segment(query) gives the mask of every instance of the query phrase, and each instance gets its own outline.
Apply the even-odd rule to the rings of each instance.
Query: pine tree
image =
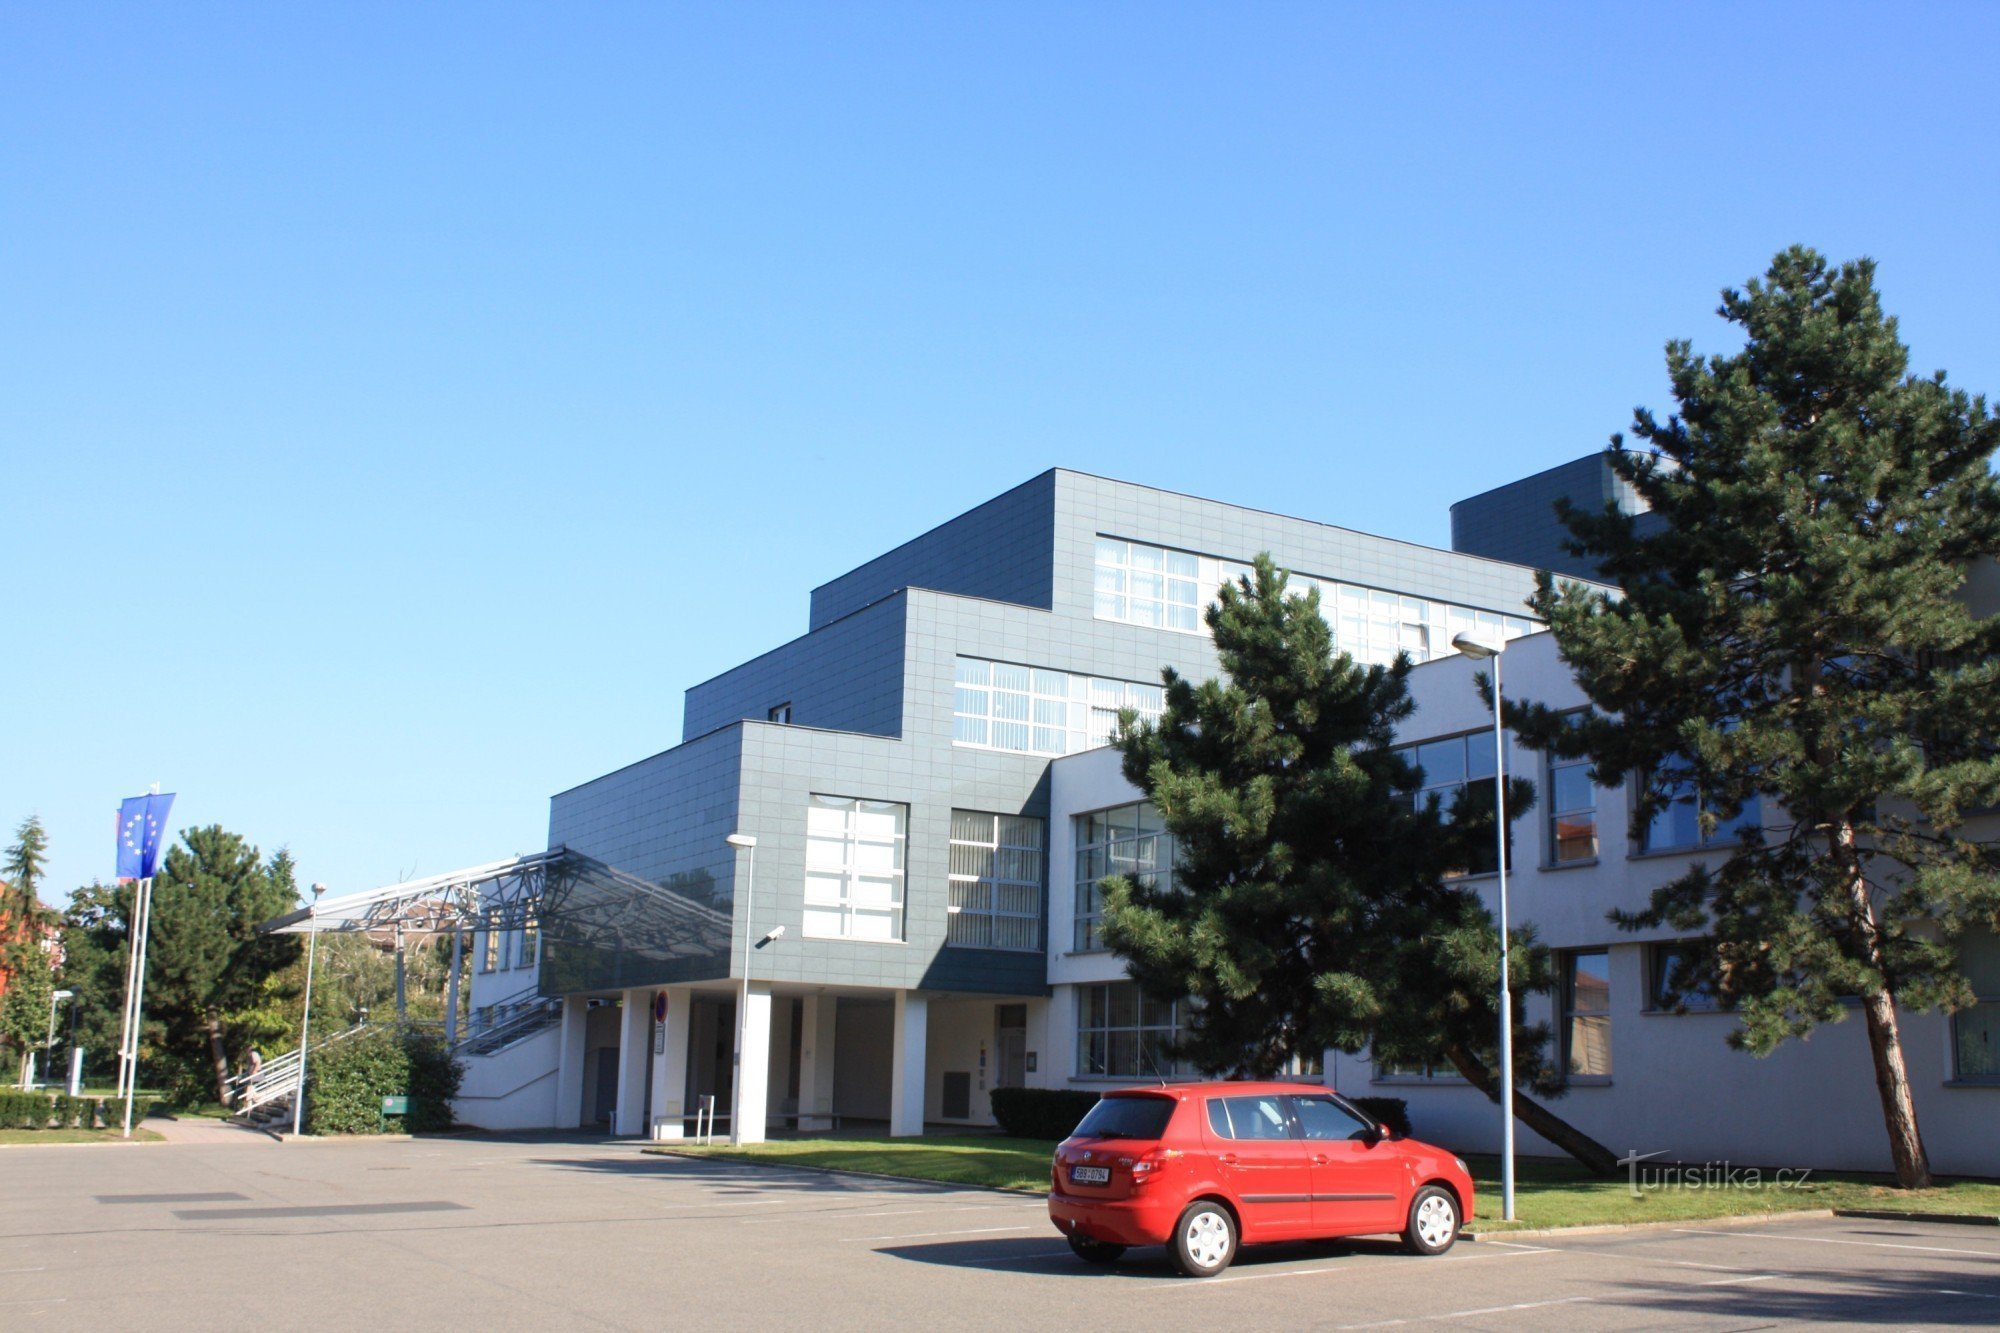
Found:
[[[265,864],[255,846],[215,825],[190,829],[167,851],[155,882],[148,951],[147,1009],[166,1024],[168,1047],[187,1059],[207,1057],[219,1101],[227,1103],[229,1068],[226,1029],[230,1015],[258,1004],[266,978],[290,965],[302,947],[295,936],[257,934],[257,924],[291,910],[297,903],[288,857]]]
[[[1377,1059],[1443,1057],[1496,1102],[1498,940],[1494,920],[1472,890],[1447,878],[1495,841],[1492,797],[1446,816],[1435,801],[1417,802],[1421,774],[1391,747],[1395,725],[1411,715],[1406,657],[1389,666],[1361,666],[1334,650],[1316,593],[1287,596],[1285,575],[1261,555],[1252,578],[1225,588],[1207,616],[1225,677],[1196,685],[1169,668],[1164,674],[1166,706],[1158,725],[1123,725],[1117,740],[1127,778],[1146,793],[1176,841],[1172,882],[1152,885],[1117,876],[1105,882],[1104,938],[1146,993],[1163,1002],[1191,998],[1180,1053],[1206,1073],[1274,1074],[1295,1057],[1376,1045]],[[1530,1124],[1598,1170],[1611,1170],[1613,1156],[1519,1092],[1521,1083],[1554,1090],[1541,1055],[1548,1032],[1522,1024],[1517,1012],[1515,1104]],[[1517,996],[1548,983],[1546,955],[1526,931],[1516,936]],[[1533,789],[1510,782],[1509,806],[1525,812]]]
[[[1699,358],[1685,340],[1669,343],[1666,357],[1679,412],[1663,422],[1641,408],[1632,428],[1645,453],[1614,437],[1609,462],[1664,523],[1562,509],[1576,552],[1598,557],[1618,599],[1543,577],[1534,601],[1593,708],[1569,720],[1542,706],[1509,710],[1529,744],[1590,761],[1600,784],[1639,780],[1633,834],[1675,803],[1691,807],[1716,850],[1618,924],[1706,932],[1707,940],[1672,984],[1712,987],[1740,1017],[1731,1041],[1761,1055],[1846,1013],[1846,1002],[1860,1000],[1897,1178],[1907,1188],[1930,1182],[1904,1055],[1898,1013],[1970,1003],[1957,952],[1965,932],[2000,925],[2000,853],[1965,831],[1964,812],[2000,801],[2000,616],[1978,616],[1966,600],[1967,569],[2000,549],[2000,488],[1988,467],[2000,433],[1983,400],[1946,386],[1944,375],[1911,376],[1895,319],[1883,316],[1867,259],[1831,269],[1815,251],[1796,247],[1778,255],[1763,279],[1723,293],[1720,314],[1746,335],[1741,353]]]
[[[45,871],[47,856],[47,836],[38,816],[31,815],[18,826],[16,841],[7,850],[4,861],[0,861],[0,877],[12,890],[15,899],[10,905],[0,893],[0,917],[10,922],[18,934],[38,918],[38,890]]]

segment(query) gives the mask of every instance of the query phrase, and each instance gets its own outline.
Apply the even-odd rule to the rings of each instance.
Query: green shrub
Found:
[[[41,1129],[49,1127],[52,1113],[51,1099],[44,1093],[7,1090],[0,1092],[0,1128]]]
[[[1412,1134],[1406,1099],[1376,1096],[1348,1098],[1354,1106],[1372,1119],[1385,1126],[1397,1135],[1406,1136]]]
[[[1068,1089],[996,1088],[991,1093],[992,1112],[1004,1132],[1011,1136],[1034,1139],[1059,1140],[1067,1137],[1099,1099],[1096,1093]]]
[[[309,1132],[316,1134],[370,1134],[384,1132],[431,1132],[450,1128],[453,1122],[450,1103],[458,1088],[463,1071],[437,1037],[419,1031],[401,1035],[383,1028],[313,1053],[307,1068],[306,1124]],[[383,1118],[380,1102],[387,1096],[408,1096],[410,1115]]]

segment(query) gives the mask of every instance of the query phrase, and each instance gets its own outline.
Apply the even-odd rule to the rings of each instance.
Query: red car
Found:
[[[1449,1152],[1392,1134],[1330,1090],[1294,1083],[1212,1082],[1120,1090],[1105,1095],[1056,1151],[1048,1204],[1051,1217],[1078,1256],[1091,1263],[1111,1263],[1132,1246],[1167,1244],[1182,1273],[1209,1277],[1229,1266],[1240,1243],[1398,1233],[1412,1252],[1434,1256],[1451,1248],[1463,1223],[1473,1217],[1474,1187],[1464,1163]]]

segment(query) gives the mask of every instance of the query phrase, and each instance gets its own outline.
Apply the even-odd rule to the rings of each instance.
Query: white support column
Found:
[[[733,1137],[740,1128],[740,1141],[746,1143],[765,1141],[768,1102],[772,996],[769,983],[753,982],[747,986],[746,1005],[743,1015],[741,1065],[737,1073],[741,1086],[731,1114],[741,1117],[740,1127],[732,1122]]]
[[[833,1108],[837,999],[834,995],[807,996],[802,1003],[799,1086],[799,1129],[804,1130],[833,1129]]]
[[[664,1036],[664,1049],[654,1057],[652,1071],[652,1135],[662,1139],[680,1139],[684,1137],[684,1097],[687,1084],[690,1026],[693,992],[687,987],[665,987],[668,1002]]]
[[[564,996],[559,1032],[559,1055],[555,1104],[555,1129],[580,1129],[582,1119],[583,1075],[587,1038],[588,1003],[586,996]]]
[[[651,988],[626,989],[622,997],[617,1097],[614,1132],[623,1137],[643,1137],[648,1133],[644,1120],[652,1025],[650,1008],[653,992]]]
[[[890,1136],[917,1136],[923,1133],[925,1112],[927,1025],[928,998],[913,992],[900,990],[895,992],[890,1123]]]

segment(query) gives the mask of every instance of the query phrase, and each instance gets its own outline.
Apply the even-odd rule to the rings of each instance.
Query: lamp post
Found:
[[[1512,1103],[1514,1074],[1510,974],[1510,959],[1504,735],[1502,723],[1501,656],[1505,648],[1505,639],[1486,639],[1470,633],[1460,633],[1451,641],[1454,648],[1473,660],[1491,659],[1493,672],[1493,711],[1494,715],[1496,826],[1498,865],[1498,919],[1500,959],[1498,992],[1502,1122],[1502,1220],[1515,1221],[1515,1117]]]
[[[67,989],[57,989],[51,993],[48,1031],[44,1046],[45,1059],[52,1054],[54,1041],[56,1008],[59,1001],[73,998],[74,992]],[[48,1077],[47,1069],[44,1069],[44,1079]]]
[[[311,887],[314,900],[309,917],[312,927],[309,933],[308,972],[306,981],[300,1045],[294,1096],[294,1137],[301,1135],[309,1038],[310,1009],[316,957],[317,921],[316,916],[317,902],[326,890],[326,884],[315,882]]]
[[[732,1081],[731,1144],[740,1146],[743,1141],[743,1086],[744,1080],[743,1051],[749,995],[749,978],[751,962],[751,914],[754,897],[754,856],[757,840],[754,836],[739,832],[727,836],[725,841],[734,850],[745,853],[743,942],[743,964],[736,1018]]]

